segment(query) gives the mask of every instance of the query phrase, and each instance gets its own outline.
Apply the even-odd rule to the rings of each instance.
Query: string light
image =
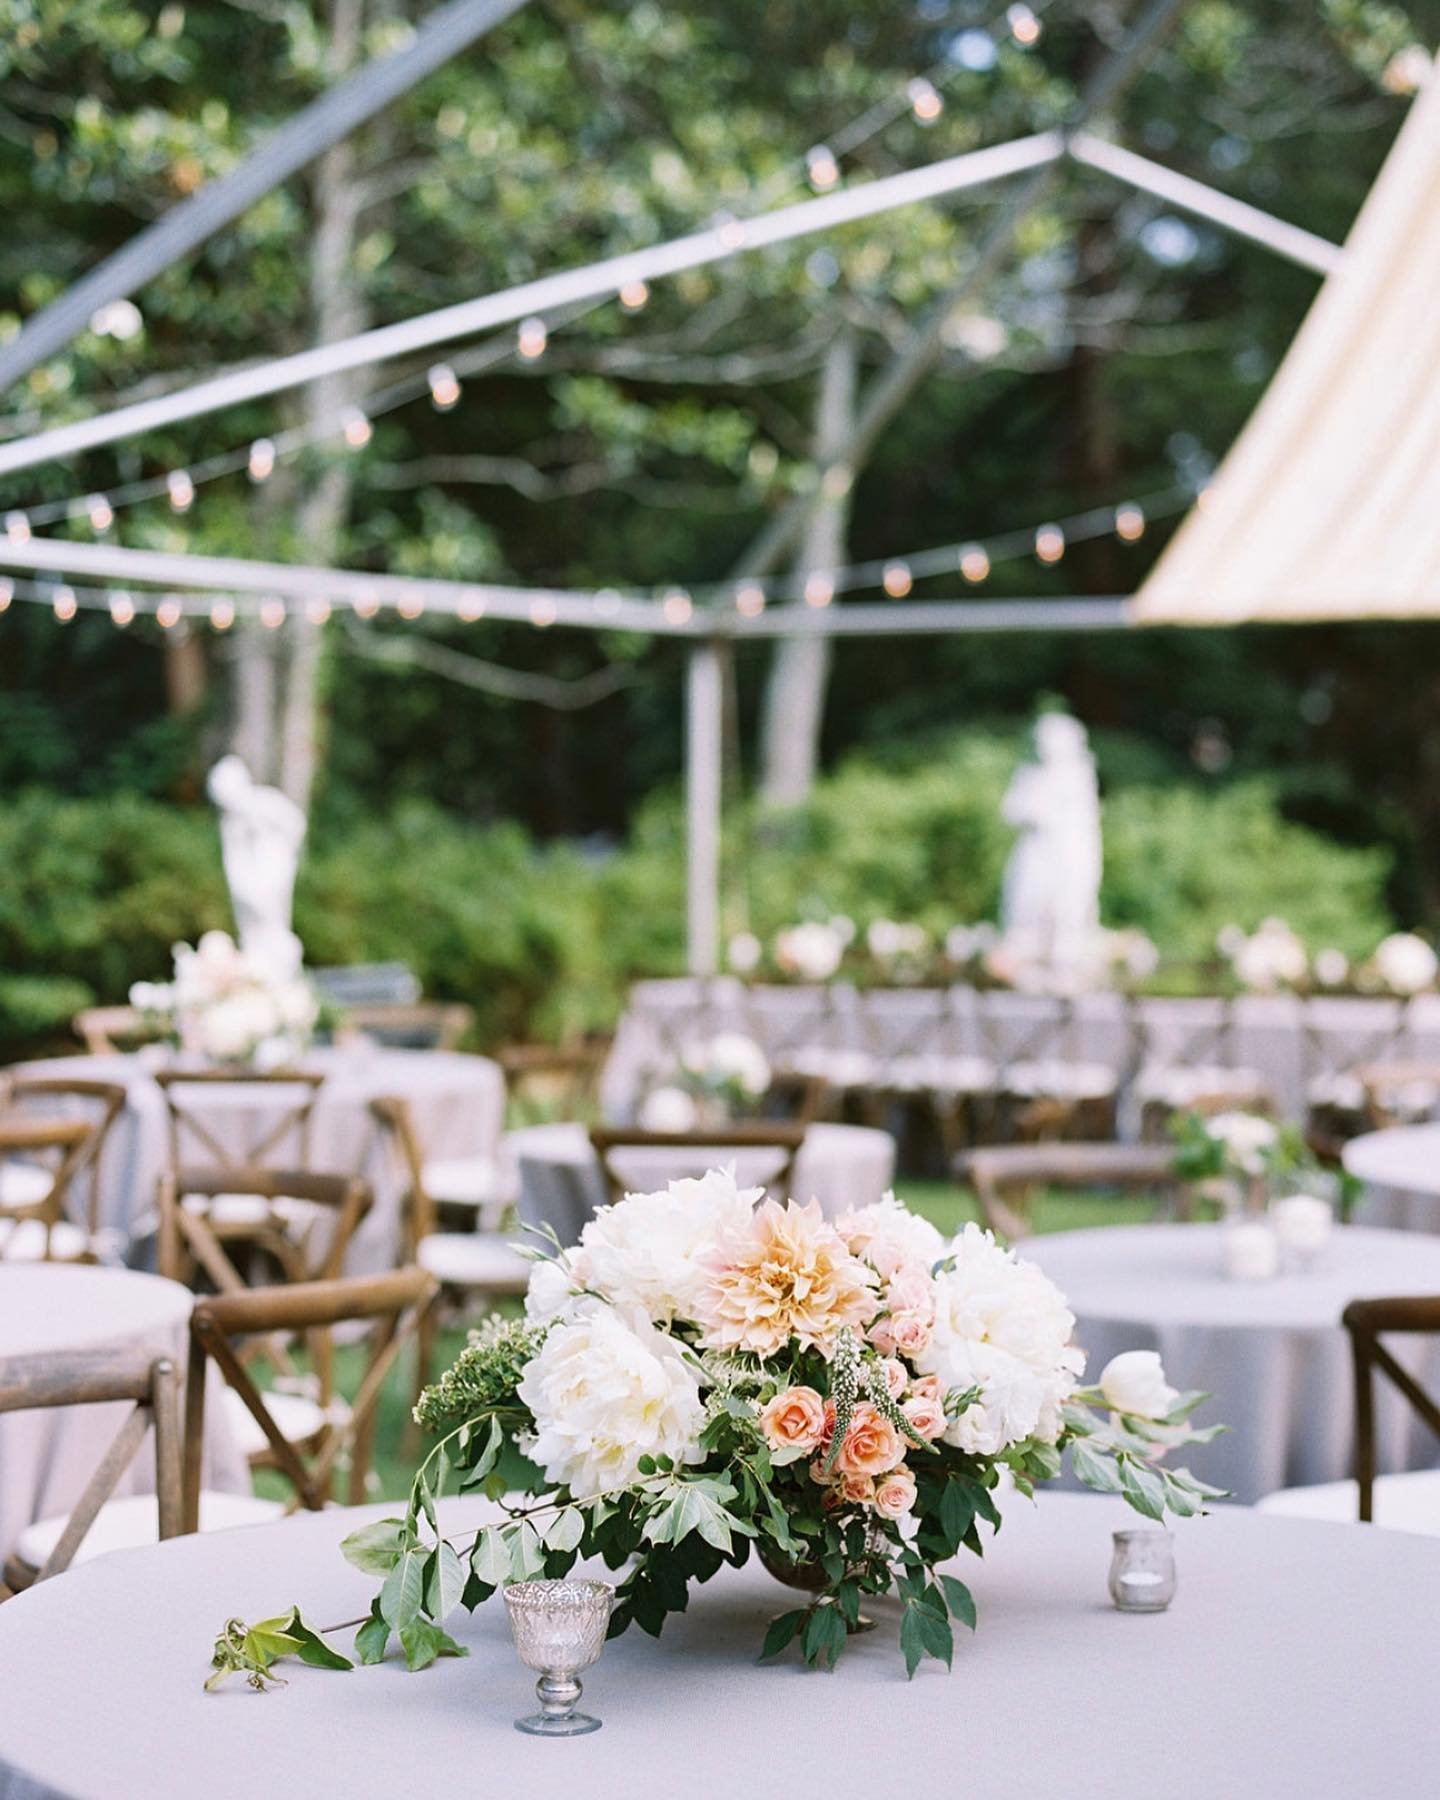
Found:
[[[931,124],[941,116],[944,104],[940,95],[931,82],[923,77],[916,77],[907,84],[906,94],[915,117],[920,123]]]
[[[1215,505],[1213,485],[1206,485],[1199,490],[1195,497],[1195,507],[1202,513],[1208,513],[1212,511]]]
[[[344,409],[341,415],[342,427],[342,434],[347,445],[353,449],[362,449],[370,442],[373,435],[373,427],[368,417],[360,407],[351,406]]]
[[[1064,555],[1066,544],[1063,531],[1057,524],[1048,523],[1039,527],[1035,533],[1034,552],[1037,559],[1044,564],[1053,564],[1059,561]]]
[[[234,623],[236,614],[234,603],[227,599],[222,598],[216,600],[211,607],[209,616],[211,627],[217,631],[227,631]]]
[[[822,496],[828,500],[838,500],[844,498],[851,490],[854,480],[854,474],[849,465],[843,464],[833,464],[825,470],[821,482]]]
[[[463,596],[458,603],[456,610],[457,617],[463,622],[472,623],[483,617],[486,610],[486,602],[482,595]]]
[[[102,494],[94,494],[86,501],[86,509],[91,527],[99,534],[108,530],[114,522],[114,511],[107,497]]]
[[[123,628],[132,623],[136,615],[136,610],[133,600],[129,594],[124,592],[116,592],[110,597],[109,606],[110,617],[116,626]]]
[[[609,618],[619,615],[623,602],[621,594],[613,588],[606,588],[598,591],[595,596],[594,607],[598,616]]]
[[[186,470],[176,470],[170,472],[165,479],[169,501],[173,510],[181,514],[189,509],[195,498],[195,486],[192,478]]]
[[[75,618],[77,610],[77,601],[73,590],[67,586],[61,585],[54,590],[52,604],[55,618],[62,623],[67,623]]]
[[[829,605],[833,598],[835,590],[835,583],[831,573],[817,570],[810,573],[804,582],[803,595],[806,604],[815,608],[822,608]]]
[[[637,312],[645,306],[649,298],[650,292],[649,285],[643,280],[637,279],[626,282],[619,290],[619,297],[623,308],[629,312]]]
[[[534,625],[542,629],[554,625],[558,616],[558,608],[555,601],[546,595],[535,599],[531,607],[531,620]]]
[[[986,580],[989,575],[991,567],[989,555],[980,544],[967,544],[961,548],[959,559],[960,574],[968,583],[977,584]]]
[[[1115,516],[1115,532],[1124,542],[1136,542],[1143,536],[1146,526],[1146,518],[1143,510],[1137,503],[1127,503],[1117,508]]]
[[[683,625],[689,621],[693,613],[693,603],[690,595],[682,589],[675,588],[668,591],[663,600],[662,611],[665,620],[672,625]]]
[[[1022,47],[1029,48],[1039,41],[1042,30],[1041,23],[1030,7],[1018,2],[1009,6],[1005,15],[1013,40]]]
[[[396,610],[400,617],[408,621],[412,621],[420,617],[425,609],[425,600],[422,594],[411,592],[407,592],[401,596],[396,605]]]
[[[0,578],[0,613],[4,613],[11,606],[14,590],[14,583],[8,578]]]
[[[528,317],[519,325],[517,336],[517,348],[520,356],[528,360],[536,360],[544,354],[548,343],[548,331],[544,320],[537,317]]]
[[[273,440],[263,437],[252,442],[248,455],[247,470],[250,479],[257,484],[267,480],[275,468],[277,451]]]
[[[902,561],[893,561],[886,564],[882,576],[882,584],[887,595],[895,599],[903,598],[911,592],[913,585],[913,577],[909,566]]]
[[[837,160],[828,145],[814,145],[806,154],[807,175],[811,185],[818,191],[825,191],[835,186],[841,177]]]
[[[286,608],[284,602],[277,597],[268,597],[262,601],[259,610],[260,623],[266,628],[273,630],[278,629],[284,624],[286,617]]]
[[[321,596],[308,601],[305,609],[307,621],[317,626],[323,625],[330,619],[332,610],[330,602]]]
[[[742,248],[747,241],[748,233],[745,223],[731,214],[717,215],[716,225],[717,235],[722,248],[732,251]]]
[[[6,513],[4,523],[6,537],[12,544],[21,545],[28,543],[32,535],[30,522],[25,512],[18,510],[13,510]]]
[[[183,610],[180,600],[174,596],[167,596],[158,603],[155,612],[156,623],[162,628],[168,630],[179,624],[183,615]]]
[[[428,370],[427,378],[432,403],[437,411],[450,411],[461,399],[461,385],[453,369],[446,363],[437,363]]]
[[[735,606],[743,617],[756,617],[764,610],[766,603],[766,594],[764,588],[757,582],[742,583],[736,592]]]
[[[366,620],[374,618],[380,609],[380,601],[375,595],[363,594],[356,597],[353,603],[353,609],[357,617]]]

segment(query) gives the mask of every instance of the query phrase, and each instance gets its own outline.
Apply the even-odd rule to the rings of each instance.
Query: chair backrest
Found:
[[[137,1008],[126,1005],[114,1005],[85,1009],[75,1014],[71,1022],[73,1031],[91,1055],[114,1055],[147,1035],[143,1016]]]
[[[1436,1437],[1440,1439],[1440,1407],[1380,1339],[1383,1333],[1440,1335],[1440,1295],[1356,1300],[1347,1306],[1341,1318],[1351,1340],[1355,1380],[1356,1436],[1355,1468],[1359,1494],[1359,1520],[1373,1521],[1373,1498],[1377,1467],[1374,1372],[1381,1371],[1409,1402]]]
[[[202,1463],[207,1359],[215,1362],[226,1382],[237,1392],[267,1440],[273,1463],[295,1489],[290,1509],[320,1510],[329,1500],[336,1463],[348,1451],[350,1504],[365,1500],[365,1479],[373,1447],[376,1408],[385,1378],[437,1296],[440,1286],[430,1274],[414,1266],[378,1276],[307,1283],[219,1296],[197,1302],[192,1317],[185,1404],[183,1518],[185,1530],[197,1528]],[[238,1348],[242,1340],[288,1333],[328,1342],[336,1325],[370,1322],[368,1361],[357,1391],[343,1420],[332,1418],[308,1458],[286,1438],[267,1409],[266,1397],[246,1367]],[[321,1395],[328,1410],[332,1388]]]
[[[452,1050],[456,1049],[474,1026],[474,1010],[465,1004],[433,1001],[367,1003],[346,1008],[340,1032],[341,1036],[361,1036],[387,1047]]]
[[[380,1096],[371,1101],[370,1110],[379,1127],[382,1141],[399,1162],[406,1183],[402,1209],[402,1232],[403,1254],[408,1258],[414,1257],[418,1243],[436,1229],[437,1219],[435,1206],[426,1187],[424,1177],[424,1154],[409,1101],[395,1096]]]
[[[187,1164],[252,1170],[282,1157],[288,1167],[305,1167],[309,1162],[311,1117],[326,1077],[322,1072],[295,1070],[258,1071],[214,1069],[163,1069],[154,1075],[167,1107],[170,1132],[171,1166],[175,1170]],[[243,1129],[228,1135],[220,1122],[223,1108],[234,1110]]]
[[[222,1294],[242,1293],[248,1286],[225,1246],[236,1242],[266,1251],[288,1281],[330,1280],[339,1276],[349,1244],[372,1204],[371,1188],[358,1176],[271,1169],[228,1168],[169,1171],[159,1179],[159,1272],[192,1285],[201,1271]],[[293,1202],[321,1210],[330,1229],[322,1232],[319,1217],[305,1230],[296,1229]],[[255,1209],[235,1209],[231,1197],[250,1198],[266,1203]],[[321,1239],[314,1253],[309,1246],[312,1235]]]
[[[515,1043],[501,1046],[495,1054],[505,1076],[508,1104],[514,1118],[530,1123],[598,1116],[600,1079],[614,1040],[610,1035],[599,1035],[560,1044]]]
[[[1174,1146],[1052,1142],[990,1146],[963,1153],[955,1162],[956,1177],[972,1182],[988,1228],[1011,1243],[1030,1234],[1030,1201],[1037,1188],[1071,1193],[1101,1190],[1156,1191],[1170,1209],[1186,1217],[1189,1197],[1174,1171]]]
[[[775,1151],[776,1169],[764,1179],[767,1190],[781,1200],[790,1196],[796,1158],[804,1142],[807,1128],[803,1123],[788,1121],[767,1121],[682,1132],[648,1131],[636,1128],[593,1128],[589,1138],[600,1164],[608,1198],[614,1202],[633,1184],[615,1164],[615,1154],[629,1150],[716,1151],[713,1160],[724,1161],[726,1151],[746,1150]],[[698,1161],[694,1155],[680,1155],[676,1162],[687,1169]]]
[[[403,962],[391,962],[316,969],[309,971],[309,978],[323,999],[342,1009],[353,1007],[413,1004],[421,999],[422,989],[419,979]]]
[[[1353,1071],[1360,1086],[1367,1123],[1373,1131],[1426,1121],[1433,1117],[1440,1106],[1440,1064],[1416,1062],[1362,1064]]]
[[[42,1580],[67,1569],[99,1511],[133,1461],[149,1428],[153,1427],[160,1539],[176,1536],[182,1529],[179,1373],[170,1358],[110,1348],[100,1352],[49,1352],[0,1358],[0,1413],[131,1400],[134,1405],[72,1510],[66,1526],[35,1579]]]
[[[7,1099],[11,1108],[51,1124],[80,1125],[85,1134],[61,1160],[48,1204],[54,1209],[53,1223],[66,1216],[85,1226],[92,1239],[99,1228],[100,1177],[104,1150],[112,1130],[127,1102],[127,1089],[120,1083],[78,1077],[25,1075],[10,1080]],[[76,1199],[83,1182],[89,1194],[82,1208]]]

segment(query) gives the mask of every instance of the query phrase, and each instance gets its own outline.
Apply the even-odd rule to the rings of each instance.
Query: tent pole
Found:
[[[723,681],[719,645],[712,640],[696,642],[689,652],[687,679],[687,753],[686,757],[688,969],[693,976],[708,977],[717,974],[719,962],[719,891],[722,778]]]

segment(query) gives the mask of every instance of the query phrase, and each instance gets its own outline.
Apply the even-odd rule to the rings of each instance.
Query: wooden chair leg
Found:
[[[416,1359],[413,1398],[417,1403],[421,1392],[432,1382],[435,1339],[438,1329],[440,1305],[438,1301],[425,1309],[416,1329]],[[411,1415],[407,1420],[402,1442],[407,1455],[413,1455],[420,1442],[420,1428],[413,1417],[413,1407]]]

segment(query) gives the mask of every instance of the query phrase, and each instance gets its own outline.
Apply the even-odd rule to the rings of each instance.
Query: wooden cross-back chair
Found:
[[[214,1069],[164,1069],[154,1075],[168,1112],[171,1169],[197,1164],[220,1168],[254,1169],[275,1160],[283,1149],[286,1166],[304,1168],[309,1164],[312,1114],[326,1078],[323,1072],[300,1070],[259,1071]],[[203,1114],[204,1097],[220,1089],[231,1090],[253,1104],[262,1117],[252,1128],[238,1149]]]
[[[184,1530],[196,1529],[199,1513],[207,1361],[213,1361],[263,1434],[270,1448],[270,1464],[288,1479],[294,1491],[287,1510],[320,1510],[328,1502],[338,1461],[349,1454],[348,1499],[352,1505],[363,1501],[374,1435],[376,1409],[385,1378],[436,1298],[438,1283],[428,1272],[412,1266],[378,1276],[306,1283],[218,1296],[198,1301],[192,1315],[189,1362],[186,1385],[182,1520]],[[334,1418],[309,1448],[309,1454],[288,1439],[269,1409],[274,1399],[258,1387],[238,1349],[240,1340],[298,1334],[328,1343],[337,1325],[369,1322],[369,1359],[359,1387],[342,1416]],[[335,1397],[332,1386],[322,1390],[322,1401],[329,1410]]]
[[[1081,1192],[1116,1190],[1156,1193],[1169,1216],[1189,1217],[1188,1190],[1175,1174],[1173,1146],[1077,1142],[1052,1142],[991,1146],[964,1153],[953,1163],[957,1179],[973,1184],[986,1225],[999,1237],[1012,1243],[1031,1234],[1030,1205],[1036,1189]]]
[[[1382,1373],[1404,1397],[1427,1426],[1440,1440],[1440,1406],[1382,1341],[1382,1334],[1394,1333],[1440,1335],[1440,1296],[1392,1297],[1351,1301],[1341,1318],[1350,1337],[1355,1377],[1356,1469],[1360,1521],[1372,1522],[1377,1464],[1375,1403],[1375,1376]],[[1404,1477],[1387,1477],[1392,1483]]]
[[[796,1160],[806,1138],[806,1124],[792,1121],[761,1121],[683,1132],[648,1131],[636,1128],[594,1127],[588,1135],[600,1165],[609,1201],[619,1200],[631,1185],[614,1161],[616,1153],[636,1149],[666,1149],[684,1153],[700,1150],[716,1152],[713,1161],[726,1162],[726,1152],[748,1150],[775,1151],[777,1159],[775,1170],[765,1180],[766,1190],[782,1201],[790,1196]],[[697,1163],[693,1154],[684,1154],[676,1158],[681,1167],[689,1168]]]
[[[106,1250],[100,1219],[100,1173],[104,1147],[128,1097],[122,1084],[72,1077],[15,1077],[6,1088],[7,1110],[0,1122],[0,1259],[96,1262]],[[82,1185],[89,1191],[86,1200],[79,1199]]]
[[[474,1010],[466,1004],[434,1001],[416,1001],[401,1003],[385,1002],[354,1005],[346,1008],[338,1034],[342,1037],[366,1037],[383,1046],[426,1049],[455,1050],[474,1026]]]
[[[614,1040],[607,1034],[559,1044],[514,1043],[501,1046],[495,1053],[505,1077],[507,1100],[515,1118],[531,1120],[595,1117],[599,1109],[599,1091],[602,1074]]]
[[[135,1403],[91,1477],[54,1544],[38,1569],[11,1557],[4,1568],[5,1587],[13,1592],[66,1570],[101,1510],[139,1451],[147,1431],[153,1427],[159,1538],[175,1537],[182,1529],[179,1378],[174,1362],[165,1357],[111,1348],[100,1352],[50,1352],[0,1358],[0,1413],[128,1401]]]
[[[84,1045],[87,1053],[94,1056],[115,1055],[147,1036],[143,1014],[136,1008],[125,1004],[90,1008],[76,1013],[71,1022],[73,1031]]]

